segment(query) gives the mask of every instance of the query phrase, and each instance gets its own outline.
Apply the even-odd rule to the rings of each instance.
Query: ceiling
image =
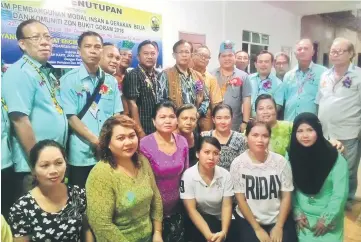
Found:
[[[262,1],[271,5],[285,10],[292,13],[300,16],[317,14],[344,11],[350,10],[361,9],[361,1],[359,0],[357,1]]]

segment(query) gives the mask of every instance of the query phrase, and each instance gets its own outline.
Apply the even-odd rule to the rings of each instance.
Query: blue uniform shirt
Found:
[[[98,83],[98,77],[89,75],[84,65],[81,66],[70,71],[61,78],[60,101],[65,113],[68,115],[77,115],[86,104],[87,96],[91,96]],[[105,73],[105,79],[100,91],[103,93],[99,100],[95,99],[98,103],[97,106],[99,111],[91,113],[92,108],[91,106],[81,120],[94,135],[99,136],[100,131],[104,123],[107,119],[115,114],[123,111],[120,93],[118,88],[116,79],[111,75]],[[97,160],[94,155],[92,145],[87,141],[73,132],[69,138],[69,164],[75,166],[88,166],[95,165]]]
[[[54,76],[51,72],[52,67],[48,64],[44,66],[27,55],[25,55],[7,69],[3,76],[2,85],[2,90],[3,96],[8,108],[8,113],[17,112],[28,115],[36,140],[37,141],[48,139],[54,140],[65,146],[67,138],[67,133],[68,123],[65,114],[51,94],[52,89],[58,96],[58,90],[56,86],[56,80]],[[18,137],[11,137],[12,155],[16,172],[29,172],[30,170],[27,161],[27,156],[19,142]]]
[[[7,107],[4,100],[2,100],[1,111],[1,169],[4,169],[9,167],[13,164],[11,155],[11,151],[10,146],[11,148],[10,141],[10,121],[8,117],[7,108]]]

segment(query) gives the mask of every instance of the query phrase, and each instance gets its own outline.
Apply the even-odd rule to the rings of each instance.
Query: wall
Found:
[[[283,10],[262,2],[254,2],[202,1],[144,1],[140,0],[136,1],[132,0],[105,0],[108,2],[138,9],[162,14],[164,53],[164,66],[166,67],[174,64],[175,62],[171,54],[173,45],[178,39],[179,31],[202,34],[206,34],[206,43],[212,52],[209,68],[212,69],[218,66],[218,51],[220,43],[225,39],[229,39],[235,42],[238,48],[241,48],[242,36],[242,30],[248,30],[262,33],[270,35],[270,45],[269,50],[275,52],[280,51],[282,45],[289,46],[293,46],[300,36],[300,17],[291,14]]]

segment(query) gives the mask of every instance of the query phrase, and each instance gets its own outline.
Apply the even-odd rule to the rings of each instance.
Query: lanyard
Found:
[[[151,91],[155,99],[156,98],[155,87],[154,89],[154,84],[156,84],[156,75],[153,71],[152,74],[148,74],[139,64],[138,66],[142,73],[145,77],[145,81],[147,86]]]

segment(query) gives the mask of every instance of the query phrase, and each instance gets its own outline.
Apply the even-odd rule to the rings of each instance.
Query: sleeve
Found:
[[[37,88],[36,84],[40,86],[40,81],[35,80],[31,78],[30,73],[25,72],[23,69],[19,70],[9,69],[4,75],[2,79],[2,91],[3,97],[8,107],[8,113],[19,112],[25,114],[29,116],[32,111],[33,104]]]
[[[324,73],[321,75],[319,84],[317,93],[315,99],[315,104],[319,105],[319,103],[322,97],[322,94],[321,90],[323,81],[325,77],[324,77],[326,72],[322,72]]]
[[[210,102],[209,95],[207,88],[205,87],[203,91],[203,93],[204,97],[202,102],[199,108],[198,107],[198,111],[201,117],[202,117],[206,116]]]
[[[252,95],[252,89],[251,84],[249,78],[248,74],[247,76],[246,74],[243,81],[243,87],[241,88],[242,90],[242,98],[249,97]]]
[[[191,170],[187,170],[183,175],[180,181],[180,198],[183,199],[195,199],[195,193],[194,184],[192,176]]]
[[[71,88],[74,81],[70,78],[67,78],[72,76],[74,75],[65,75],[67,76],[63,76],[60,80],[60,87],[59,91],[60,101],[65,114],[70,115],[77,115],[78,113],[77,108],[78,98],[75,89]]]
[[[327,206],[323,211],[325,211],[320,215],[325,221],[326,226],[330,225],[343,211],[346,203],[349,189],[348,190],[349,175],[347,161],[343,157],[343,156],[339,154],[336,164],[333,168],[330,175],[331,175],[333,186],[333,191]]]
[[[114,77],[110,77],[114,79],[113,83],[115,83],[111,86],[113,86],[114,94],[114,102],[115,100],[114,106],[114,110],[113,112],[114,114],[119,113],[124,111],[123,105],[121,99],[121,93],[118,87],[117,86],[117,82],[115,78]]]
[[[1,215],[1,241],[4,242],[12,242],[13,240],[13,238],[10,226],[8,224],[5,219],[3,215]]]
[[[234,194],[233,188],[233,184],[231,176],[229,172],[227,171],[225,178],[224,190],[223,197],[232,197]]]
[[[277,78],[277,82],[278,84],[274,93],[273,96],[277,105],[282,106],[283,106],[283,94],[281,90],[282,88],[283,83],[278,79]]]
[[[31,223],[29,220],[29,215],[24,211],[28,211],[24,207],[19,204],[25,204],[29,203],[27,202],[22,199],[20,199],[10,208],[9,219],[9,224],[11,228],[13,235],[14,238],[26,236],[29,236],[32,232]]]
[[[281,172],[280,177],[281,182],[281,186],[280,190],[286,192],[291,192],[294,190],[292,172],[291,167],[288,161],[283,157],[282,158],[284,161],[284,166]]]
[[[152,219],[157,221],[162,222],[163,218],[163,204],[161,196],[158,188],[156,182],[154,174],[148,160],[144,158],[142,163],[147,171],[148,172],[151,184],[150,184],[152,188],[153,192],[153,197],[151,202],[151,206],[150,215]]]
[[[293,210],[292,208],[293,216],[294,220],[296,221],[305,216],[305,215],[301,209],[297,198],[297,191],[298,193],[297,189],[296,191],[292,193],[292,204]]]
[[[107,169],[100,169],[96,165],[90,173],[86,183],[87,201],[87,213],[88,221],[98,241],[120,241],[129,242],[118,228],[113,222],[113,217],[115,213],[116,202],[115,191],[113,190],[112,177]]]
[[[152,157],[151,153],[147,150],[147,146],[148,146],[150,145],[146,145],[148,138],[148,136],[147,136],[143,138],[142,138],[139,144],[139,150],[141,154],[145,156],[148,160],[148,162],[151,162],[152,161]]]
[[[282,100],[282,103],[278,104],[277,102],[277,104],[282,106],[284,105],[284,101],[288,99],[286,98],[287,94],[287,90],[288,82],[289,73],[291,72],[287,72],[285,75],[285,76],[281,84],[280,85],[279,89],[276,91],[275,96],[281,100]]]
[[[128,99],[135,100],[139,98],[140,92],[140,87],[136,72],[135,71],[131,71],[125,75],[123,83],[123,95]]]
[[[240,166],[238,160],[234,160],[231,165],[230,169],[230,173],[233,184],[234,189],[234,193],[245,193],[245,189],[246,185],[245,184],[245,180],[243,177],[242,171],[240,168]]]
[[[158,103],[169,99],[169,86],[168,88],[169,83],[166,72],[164,71],[159,75],[158,79],[157,92],[157,101]]]
[[[214,76],[210,76],[209,78],[210,88],[210,98],[211,104],[215,104],[220,103],[223,101],[222,97],[221,90],[215,77]]]

